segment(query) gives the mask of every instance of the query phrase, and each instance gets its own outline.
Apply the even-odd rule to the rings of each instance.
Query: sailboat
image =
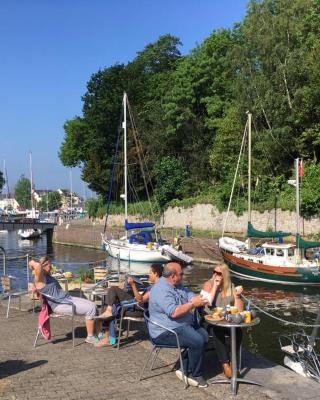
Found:
[[[128,171],[127,148],[127,111],[128,103],[127,94],[124,93],[122,105],[123,107],[123,121],[122,125],[124,136],[123,149],[124,147],[124,193],[120,197],[124,200],[125,208],[125,219],[124,224],[125,232],[124,236],[119,239],[108,239],[106,235],[106,229],[108,214],[108,210],[106,216],[106,220],[104,232],[102,235],[102,243],[103,247],[112,257],[131,262],[166,263],[172,260],[178,260],[186,264],[190,264],[194,259],[180,251],[178,251],[163,240],[157,231],[153,222],[128,222]],[[110,192],[109,193],[110,200]]]
[[[300,178],[299,173],[301,162],[300,158],[295,160],[295,180],[288,181],[296,187],[296,228],[295,243],[287,243],[283,242],[283,238],[292,234],[280,231],[268,232],[259,231],[255,229],[251,222],[251,126],[252,116],[249,112],[245,133],[244,133],[242,144],[248,134],[248,222],[247,235],[248,239],[244,242],[233,238],[224,236],[227,218],[224,224],[222,237],[219,240],[219,246],[223,259],[228,265],[233,274],[240,278],[254,280],[290,285],[299,285],[303,286],[312,285],[320,285],[320,265],[318,259],[308,259],[306,256],[306,249],[320,247],[320,242],[304,240],[300,234],[300,209],[299,182]],[[251,238],[277,239],[277,241],[268,241],[258,246],[251,247]],[[232,197],[242,149],[240,153],[228,208],[227,216],[229,212],[231,204]]]
[[[30,186],[31,192],[30,190],[31,196],[31,212],[27,214],[27,218],[37,219],[36,218],[37,216],[35,207],[34,206],[33,185],[32,161],[32,155],[30,151],[29,156],[30,176]],[[19,229],[18,232],[18,236],[22,239],[34,239],[39,238],[41,234],[41,230],[36,228],[32,228],[28,229]]]

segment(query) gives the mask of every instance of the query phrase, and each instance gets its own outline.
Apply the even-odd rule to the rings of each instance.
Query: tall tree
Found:
[[[20,178],[17,182],[15,186],[15,197],[20,206],[21,207],[25,209],[30,209],[31,207],[31,191],[30,182],[28,178],[27,178],[23,175],[22,174]]]
[[[5,179],[4,178],[3,173],[4,172],[0,171],[0,192],[1,192],[3,187],[5,183]]]

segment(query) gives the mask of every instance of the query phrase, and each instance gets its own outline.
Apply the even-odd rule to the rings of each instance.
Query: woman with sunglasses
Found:
[[[212,304],[210,308],[220,307],[225,308],[228,306],[233,306],[237,307],[239,312],[243,310],[243,302],[241,298],[241,294],[243,290],[242,286],[235,287],[231,282],[229,268],[226,264],[223,263],[216,266],[213,272],[212,278],[204,283],[203,288],[204,291],[209,293],[212,300]],[[230,378],[232,374],[232,369],[230,363],[230,351],[226,343],[226,336],[230,336],[230,329],[216,326],[212,327],[216,350],[219,360],[222,365],[223,371],[226,377]],[[242,337],[242,333],[241,329],[237,329],[236,335],[237,351],[239,350]]]

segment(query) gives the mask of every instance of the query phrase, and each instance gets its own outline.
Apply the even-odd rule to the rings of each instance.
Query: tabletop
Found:
[[[251,322],[252,323],[245,323],[243,322],[239,324],[227,321],[225,319],[221,320],[209,320],[205,319],[206,322],[211,325],[224,327],[227,328],[233,328],[231,327],[240,328],[246,328],[254,326],[259,324],[260,323],[260,319],[259,317],[255,317]]]

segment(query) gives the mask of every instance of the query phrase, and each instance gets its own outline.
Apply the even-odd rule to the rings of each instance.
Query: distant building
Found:
[[[0,194],[0,209],[5,210],[16,210],[19,208],[19,204],[15,199],[13,195],[9,193],[10,194]]]
[[[72,192],[72,196],[70,190],[66,189],[58,189],[57,191],[60,193],[61,197],[62,204],[62,208],[78,207],[82,205],[83,203],[83,199],[74,192]]]
[[[50,192],[54,192],[54,190],[44,190],[38,189],[40,190],[34,190],[33,193],[33,197],[37,204],[42,200],[47,198],[47,197]]]

